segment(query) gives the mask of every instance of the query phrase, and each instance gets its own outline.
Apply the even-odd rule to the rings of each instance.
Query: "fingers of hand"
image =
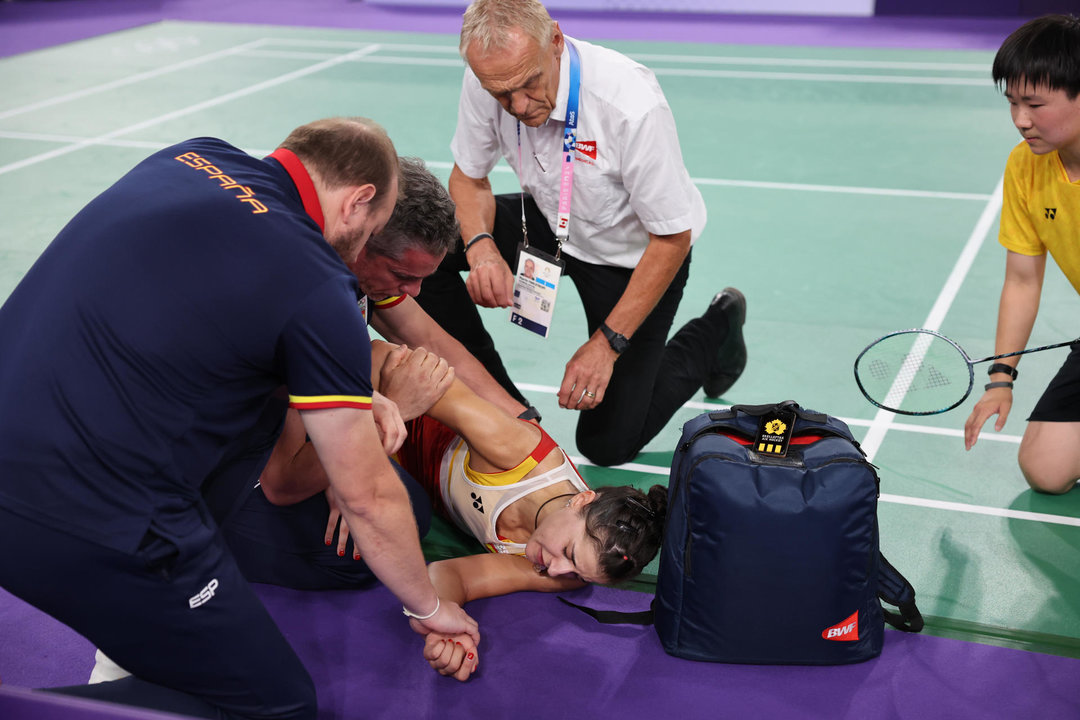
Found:
[[[349,540],[349,529],[347,523],[343,520],[339,523],[338,534],[337,553],[339,557],[344,557],[346,553]]]
[[[466,638],[444,638],[428,643],[425,647],[425,657],[433,669],[445,676],[451,676],[460,681],[466,681],[478,667],[478,654],[475,648],[470,646]]]
[[[473,302],[484,307],[508,307],[512,296],[513,276],[500,256],[496,255],[492,258],[482,260],[473,265],[467,278],[466,285]]]
[[[405,344],[400,344],[395,346],[387,356],[384,362],[383,370],[391,369],[396,367],[411,354],[409,349]]]
[[[340,520],[340,512],[337,508],[335,501],[329,499],[333,496],[328,491],[327,496],[330,506],[330,511],[324,537],[324,542],[327,547],[333,545],[333,538]]]
[[[568,370],[558,394],[559,405],[564,408],[582,410],[594,408],[602,401],[606,384],[594,378],[589,382],[580,377],[572,379]]]

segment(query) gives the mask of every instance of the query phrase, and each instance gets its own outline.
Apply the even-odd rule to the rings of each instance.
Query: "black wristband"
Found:
[[[487,232],[481,232],[472,237],[469,241],[464,244],[464,252],[466,252],[475,244],[481,240],[487,238],[494,240],[493,235]]]
[[[534,420],[539,423],[542,419],[540,413],[535,407],[530,405],[527,409],[517,416],[520,420],[530,421]]]
[[[1006,373],[1010,375],[1014,381],[1018,376],[1018,372],[1014,367],[1001,363],[993,363],[988,369],[986,374],[991,375],[998,373]]]
[[[988,390],[1005,387],[1012,389],[1014,387],[1014,383],[1010,381],[998,381],[988,383],[984,386],[984,390]]]

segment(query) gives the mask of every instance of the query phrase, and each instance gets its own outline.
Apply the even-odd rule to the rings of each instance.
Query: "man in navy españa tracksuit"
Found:
[[[220,140],[199,137],[153,154],[86,206],[58,235],[0,309],[0,548],[0,586],[70,625],[134,676],[65,692],[205,717],[314,718],[316,696],[310,677],[236,567],[201,499],[201,483],[249,426],[253,425],[275,391],[287,385],[290,406],[299,409],[364,561],[426,631],[469,634],[478,642],[476,623],[454,603],[441,603],[427,576],[407,495],[388,461],[374,420],[369,340],[357,303],[358,283],[348,268],[369,236],[387,223],[397,195],[397,155],[380,126],[360,118],[336,118],[298,127],[268,159],[253,158]],[[270,500],[310,495],[323,488],[262,488]]]

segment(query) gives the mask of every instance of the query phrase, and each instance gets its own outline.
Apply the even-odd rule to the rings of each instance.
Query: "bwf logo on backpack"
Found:
[[[858,630],[858,610],[856,612],[841,622],[822,631],[822,637],[827,640],[838,641],[856,641],[859,639]]]

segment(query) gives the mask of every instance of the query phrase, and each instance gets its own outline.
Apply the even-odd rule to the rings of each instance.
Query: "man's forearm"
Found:
[[[487,178],[478,179],[467,176],[455,165],[451,172],[448,183],[448,190],[455,203],[457,218],[461,229],[462,239],[466,242],[480,232],[490,232],[494,224],[495,210],[495,202],[490,183]]]
[[[360,503],[343,501],[340,509],[349,527],[351,536],[365,563],[384,585],[412,612],[423,615],[434,610],[438,596],[429,579],[419,540],[419,536],[407,493],[388,462],[384,460],[385,467],[374,473],[371,479],[377,487],[376,494]]]
[[[630,338],[663,296],[687,256],[690,246],[690,231],[676,235],[666,236],[652,236],[643,256],[633,271],[628,285],[605,321],[611,329]]]

